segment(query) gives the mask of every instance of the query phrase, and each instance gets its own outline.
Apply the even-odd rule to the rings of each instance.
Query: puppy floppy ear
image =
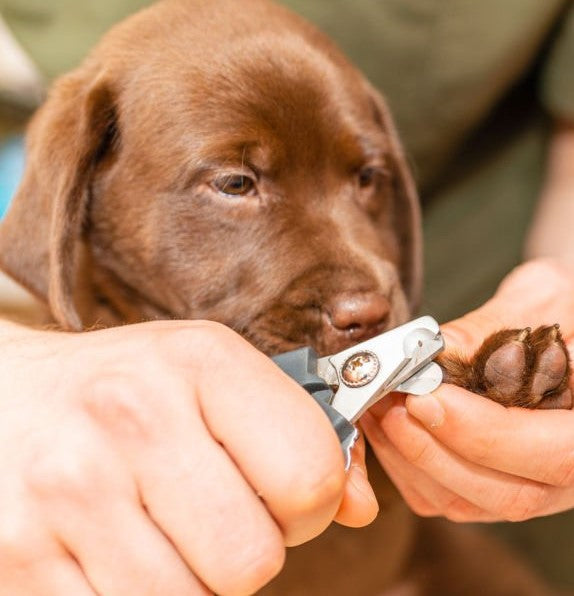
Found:
[[[374,110],[375,120],[388,136],[389,154],[393,171],[395,200],[394,205],[394,224],[400,247],[400,271],[402,284],[405,289],[411,310],[414,314],[420,305],[422,290],[423,269],[422,258],[422,228],[420,204],[415,184],[408,165],[402,146],[389,110],[383,98],[371,85],[367,86]]]
[[[64,329],[81,330],[82,324],[74,303],[74,292],[81,239],[90,193],[90,183],[97,163],[115,134],[115,111],[112,91],[103,77],[90,78],[91,84],[86,83],[87,77],[85,71],[77,71],[59,80],[45,103],[34,117],[28,132],[27,145],[27,165],[23,179],[7,216],[0,226],[0,263],[3,269],[48,305],[54,318]]]

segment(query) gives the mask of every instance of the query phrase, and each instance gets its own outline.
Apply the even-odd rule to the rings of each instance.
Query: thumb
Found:
[[[348,471],[346,489],[338,512],[335,519],[340,524],[351,527],[361,527],[371,523],[378,513],[378,503],[368,479],[365,461],[365,442],[362,433],[352,450],[352,461]]]
[[[449,322],[441,326],[441,331],[445,339],[446,350],[449,352],[453,350],[462,353],[473,353],[479,348],[485,338],[497,331],[503,328],[508,328],[508,322],[503,322],[503,317],[499,311],[491,305],[490,301],[481,307],[459,318]]]
[[[533,327],[559,323],[566,340],[574,333],[574,276],[571,271],[550,260],[534,260],[517,267],[503,280],[493,297],[481,307],[440,327],[445,337],[448,352],[452,349],[465,353],[474,352],[486,337],[501,329]]]

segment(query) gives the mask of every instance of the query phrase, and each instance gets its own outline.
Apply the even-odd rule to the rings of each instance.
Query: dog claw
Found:
[[[527,340],[531,333],[531,327],[527,327],[521,331],[517,339],[517,341],[521,342],[525,342]]]

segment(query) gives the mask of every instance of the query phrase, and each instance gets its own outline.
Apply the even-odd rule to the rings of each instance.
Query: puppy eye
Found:
[[[360,188],[366,188],[372,186],[375,182],[378,171],[373,167],[365,167],[360,170],[358,176],[358,180]]]
[[[213,185],[218,192],[230,196],[244,196],[250,194],[255,188],[255,184],[252,179],[244,175],[227,175],[219,177],[214,180]]]

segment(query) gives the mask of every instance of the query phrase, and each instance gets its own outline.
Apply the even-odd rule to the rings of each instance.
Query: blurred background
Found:
[[[548,147],[557,121],[574,122],[574,9],[570,0],[481,0],[286,0],[282,3],[301,13],[330,35],[383,93],[388,100],[418,183],[424,211],[426,285],[424,310],[445,322],[479,305],[492,294],[502,277],[523,259],[523,248],[535,207],[545,183]],[[26,122],[54,78],[77,65],[106,29],[126,15],[150,3],[143,0],[0,0],[0,218],[7,208],[21,175],[25,158],[23,138]],[[537,569],[558,586],[574,589],[574,512],[518,524],[496,524],[490,528],[527,555]],[[15,312],[32,302],[28,296],[5,278],[0,278],[0,309]]]

